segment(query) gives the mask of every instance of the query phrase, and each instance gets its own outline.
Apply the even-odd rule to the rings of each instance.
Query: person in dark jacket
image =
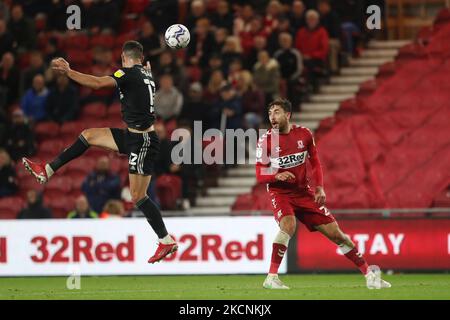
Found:
[[[35,190],[29,190],[26,195],[27,199],[27,207],[21,210],[18,215],[16,219],[52,219],[52,214],[51,210],[43,205],[42,194]]]
[[[53,121],[61,123],[75,119],[79,107],[77,90],[74,86],[70,84],[69,78],[65,75],[58,75],[56,79],[56,86],[51,89],[47,99],[47,104],[46,109],[48,118]]]
[[[242,120],[242,107],[241,98],[237,95],[235,90],[232,85],[227,83],[220,89],[220,93],[221,99],[213,107],[214,111],[213,115],[214,119],[212,119],[213,127],[220,129],[221,127],[222,118],[225,117],[226,121],[226,129],[236,129],[241,128]]]
[[[14,195],[17,191],[18,188],[16,174],[14,167],[12,166],[11,159],[7,151],[3,149],[0,149],[0,197],[4,197]]]
[[[82,190],[86,195],[89,201],[89,205],[97,212],[101,212],[106,202],[111,199],[120,199],[120,194],[121,190],[120,185],[120,177],[117,175],[110,172],[110,162],[108,157],[104,156],[99,158],[95,170],[88,175],[82,185]]]
[[[24,157],[28,157],[34,154],[36,150],[36,145],[33,131],[23,113],[20,109],[16,109],[12,115],[12,123],[9,127],[6,134],[6,145],[12,159],[16,161]]]

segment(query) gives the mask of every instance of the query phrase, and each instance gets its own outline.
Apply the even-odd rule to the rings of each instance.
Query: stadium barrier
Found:
[[[58,276],[83,275],[188,274],[256,274],[265,273],[269,266],[273,239],[277,231],[272,217],[197,217],[181,218],[169,217],[165,219],[168,229],[179,244],[178,252],[162,263],[151,265],[147,264],[147,260],[156,249],[157,239],[144,219],[74,220],[3,220],[0,225],[0,276],[27,276],[50,275]],[[286,272],[287,266],[286,260],[279,269],[282,273]]]

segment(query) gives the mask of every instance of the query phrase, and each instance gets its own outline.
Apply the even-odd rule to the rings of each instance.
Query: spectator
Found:
[[[227,74],[230,63],[234,60],[243,58],[242,57],[242,48],[240,44],[239,38],[234,36],[229,36],[226,40],[222,52],[222,61],[224,72]]]
[[[215,30],[214,35],[214,46],[213,48],[214,54],[221,53],[225,44],[225,42],[229,34],[226,28],[219,28]]]
[[[258,62],[254,65],[253,72],[253,77],[256,85],[264,92],[265,96],[265,101],[271,101],[279,97],[280,76],[280,72],[278,62],[274,59],[270,57],[267,51],[261,51],[258,56]]]
[[[232,32],[234,20],[233,14],[230,12],[229,5],[227,1],[221,0],[217,5],[217,11],[212,14],[211,19],[212,24],[218,28],[223,28],[227,30],[229,34],[230,33]]]
[[[43,76],[41,74],[37,74],[33,79],[32,87],[26,93],[22,100],[21,107],[26,116],[34,121],[40,121],[46,119],[47,115],[46,112],[46,108],[47,100],[49,92],[45,85],[45,81]]]
[[[156,108],[156,112],[159,117],[165,121],[168,121],[177,118],[181,111],[183,103],[183,96],[179,90],[173,86],[173,81],[172,76],[168,74],[160,76],[160,88],[156,91],[155,98],[155,105],[159,107]]]
[[[267,49],[267,41],[266,37],[260,36],[256,36],[254,40],[254,45],[250,51],[250,52],[246,59],[246,68],[250,70],[251,70],[257,61],[259,53],[262,51]]]
[[[183,92],[187,85],[187,81],[185,69],[182,65],[178,65],[175,60],[173,54],[172,50],[167,50],[160,54],[159,61],[155,69],[154,73],[158,78],[164,74],[169,74],[172,76],[174,84],[177,88],[180,88]]]
[[[45,63],[50,66],[51,61],[56,58],[59,57],[65,57],[65,53],[59,50],[58,47],[58,42],[57,38],[53,37],[51,37],[47,42],[45,48]]]
[[[13,195],[17,192],[18,188],[17,182],[16,173],[14,168],[9,154],[5,149],[0,149],[0,197],[4,197]]]
[[[279,35],[282,33],[286,33],[284,32],[290,33],[292,32],[289,19],[285,18],[280,18],[278,23],[276,27],[270,35],[267,40],[267,47],[270,54],[272,55],[280,48],[279,41]]]
[[[180,118],[187,120],[191,123],[195,121],[202,121],[203,130],[209,129],[208,114],[210,111],[210,105],[206,103],[203,99],[203,93],[202,86],[199,82],[191,83],[188,93],[188,98],[186,99],[181,112]]]
[[[162,122],[156,122],[155,125],[155,130],[158,135],[160,142],[160,151],[158,156],[155,161],[155,167],[154,165],[155,173],[154,172],[155,177],[150,181],[154,182],[160,175],[166,174],[170,172],[171,158],[171,142],[168,138],[166,128]],[[155,190],[151,190],[153,195]],[[150,186],[154,188],[154,185]]]
[[[339,31],[341,30],[340,26],[341,24],[338,16],[335,11],[331,10],[330,0],[319,0],[318,10],[320,14],[320,21],[321,25],[325,28],[328,33],[329,37],[329,63],[330,71],[337,73],[339,70],[339,56],[341,32]]]
[[[192,1],[190,9],[191,9],[191,13],[188,17],[186,23],[186,27],[190,30],[194,29],[197,25],[198,20],[202,19],[207,17],[206,12],[206,8],[203,0],[195,0],[193,1]]]
[[[267,34],[271,34],[277,27],[282,13],[282,6],[280,2],[276,0],[271,0],[267,6],[266,9],[266,14],[263,21],[264,29]]]
[[[227,82],[231,84],[234,87],[238,86],[237,85],[238,76],[243,69],[242,62],[240,59],[234,59],[230,64],[228,72]]]
[[[15,65],[15,60],[13,55],[10,51],[3,54],[2,59],[0,65],[0,87],[4,92],[6,105],[10,105],[15,102],[18,98],[18,85],[19,79],[18,74],[19,74],[18,70]]]
[[[17,161],[23,157],[29,157],[35,153],[36,149],[34,134],[23,113],[21,109],[16,109],[12,114],[12,123],[9,128],[6,134],[6,145],[11,157],[15,161]]]
[[[87,199],[85,195],[81,195],[76,199],[75,203],[75,207],[74,210],[70,211],[67,216],[68,219],[80,219],[91,218],[93,219],[98,218],[98,214],[93,210],[89,207],[89,204]]]
[[[197,20],[194,32],[191,35],[191,40],[189,45],[187,49],[187,54],[188,60],[190,64],[196,66],[203,67],[207,66],[210,54],[213,52],[214,46],[214,37],[209,30],[210,28],[210,21],[206,18],[202,18]]]
[[[218,101],[220,97],[220,92],[219,94],[220,89],[225,81],[222,70],[216,70],[214,71],[213,71],[207,85],[206,89],[203,94],[204,99],[208,104],[212,105]]]
[[[92,75],[101,77],[102,76],[107,76],[113,74],[117,70],[117,66],[113,60],[112,51],[109,49],[101,47],[95,47],[94,50],[94,65],[92,68]],[[111,104],[115,96],[116,88],[102,88],[97,90],[96,90],[91,93],[91,98],[94,98],[94,100],[99,100],[103,102],[108,105]]]
[[[295,35],[301,28],[302,28],[306,26],[305,17],[305,6],[303,2],[299,0],[295,0],[292,4],[291,10],[289,15],[290,23],[292,29]]]
[[[211,113],[212,119],[211,118],[212,127],[222,129],[222,122],[224,116],[226,120],[226,129],[234,129],[241,128],[242,122],[242,107],[241,98],[236,94],[236,90],[231,86],[233,85],[226,83],[220,90],[220,99],[213,107],[213,112]]]
[[[17,4],[12,7],[11,14],[11,18],[8,24],[8,29],[14,37],[17,42],[17,49],[19,53],[22,53],[35,48],[36,40],[36,35],[33,21],[27,17],[24,16],[24,13],[21,5]]]
[[[239,75],[237,85],[237,90],[238,94],[241,98],[243,111],[244,115],[244,124],[246,128],[253,128],[257,129],[261,123],[263,114],[265,110],[265,106],[264,93],[254,85],[253,80],[252,74],[246,70],[242,70]]]
[[[51,210],[43,205],[42,194],[35,190],[29,190],[26,195],[27,207],[21,210],[18,215],[16,219],[49,219],[53,218]]]
[[[324,74],[326,61],[328,56],[329,44],[329,40],[327,32],[324,28],[319,25],[319,15],[317,11],[313,10],[307,10],[306,17],[307,26],[298,31],[296,38],[296,47],[301,53],[303,57],[309,83],[312,84],[314,91],[317,91],[318,87],[318,78]]]
[[[201,81],[202,85],[207,85],[208,82],[214,70],[222,70],[223,65],[221,56],[219,53],[215,53],[211,55],[211,56],[208,63],[208,67],[202,70],[202,76]]]
[[[94,211],[101,212],[106,202],[110,199],[120,199],[120,194],[121,190],[120,185],[120,177],[110,171],[110,162],[108,157],[103,156],[98,159],[95,169],[86,178],[82,185],[82,190],[87,196],[89,204]]]
[[[248,56],[254,44],[255,37],[260,36],[267,38],[268,34],[269,34],[264,28],[263,23],[263,19],[259,16],[255,16],[251,21],[249,30],[241,32],[239,35],[241,42],[242,48],[245,56]]]
[[[5,20],[1,19],[0,20],[0,56],[3,56],[4,53],[13,51],[15,47],[15,43],[14,38],[10,32],[6,29],[7,26]]]
[[[50,90],[49,95],[47,101],[47,110],[48,118],[53,121],[60,123],[65,123],[63,122],[74,120],[78,112],[79,107],[77,89],[71,84],[69,78],[65,75],[61,74],[56,76],[56,83],[55,87]]]
[[[252,20],[254,16],[254,11],[253,7],[249,4],[244,4],[241,11],[239,16],[235,18],[234,23],[233,30],[233,34],[237,36],[241,34],[242,32],[246,32],[250,29],[250,25]]]
[[[43,58],[42,53],[38,51],[35,51],[31,53],[30,58],[30,66],[22,72],[20,93],[22,94],[23,93],[31,87],[33,80],[34,77],[38,74],[45,74],[46,70]]]
[[[152,60],[160,55],[164,50],[164,46],[162,38],[157,34],[153,25],[150,21],[145,21],[141,28],[138,41],[143,45],[144,51],[145,60]]]
[[[278,62],[280,66],[281,77],[286,85],[287,89],[287,96],[294,106],[300,103],[299,94],[295,91],[303,70],[302,58],[298,50],[292,47],[293,41],[292,35],[286,32],[279,35],[280,49],[275,52],[274,57]]]
[[[123,201],[111,199],[113,200],[108,200],[105,204],[102,211],[99,216],[100,219],[119,218],[121,218],[125,216],[125,210],[122,202]]]

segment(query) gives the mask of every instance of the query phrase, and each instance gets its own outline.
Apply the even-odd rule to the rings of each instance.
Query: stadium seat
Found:
[[[64,46],[65,50],[75,49],[76,50],[84,50],[88,48],[89,44],[89,38],[86,34],[79,32],[75,33],[72,33],[66,36],[64,40]]]
[[[64,176],[58,175],[60,176],[55,176],[51,178],[45,186],[45,192],[52,191],[59,191],[63,193],[69,193],[72,189],[70,178]]]
[[[65,174],[74,173],[83,173],[86,175],[91,171],[92,171],[95,166],[95,160],[91,158],[83,157],[84,158],[79,158],[72,161],[66,165],[67,169],[67,173]]]
[[[75,198],[71,195],[65,197],[61,197],[51,198],[44,196],[44,204],[51,208],[53,215],[54,218],[63,218],[61,219],[67,218],[67,215],[74,207]]]
[[[99,34],[101,35],[97,35],[90,38],[90,42],[89,45],[90,47],[94,47],[98,46],[106,48],[112,48],[114,45],[114,37],[111,35],[107,35]]]
[[[181,196],[181,180],[178,176],[166,174],[159,176],[156,180],[156,192],[158,197],[160,201],[161,209],[166,210],[172,210],[176,208],[177,201]]]
[[[37,139],[41,141],[45,139],[51,139],[56,137],[59,135],[59,131],[60,127],[58,123],[49,121],[44,121],[46,122],[38,122],[34,128],[34,131],[37,137]]]
[[[68,172],[67,175],[68,178],[70,178],[72,189],[75,193],[75,191],[80,191],[83,183],[86,178],[86,174],[81,172]]]
[[[22,198],[15,196],[10,197],[0,198],[0,218],[3,219],[15,219],[20,210],[24,207],[24,202]]]
[[[69,137],[73,138],[78,137],[81,132],[88,126],[85,125],[87,124],[80,121],[70,121],[72,122],[67,122],[62,125],[60,129],[60,134],[62,138]]]
[[[72,64],[78,66],[76,67],[84,66],[88,65],[92,63],[92,52],[89,50],[68,50],[67,53],[67,58]]]
[[[127,41],[132,40],[133,40],[137,37],[136,36],[134,32],[130,32],[126,33],[122,33],[115,37],[114,40],[114,47],[121,50],[119,51],[121,52],[123,44]]]
[[[243,211],[252,210],[254,199],[254,197],[252,193],[247,193],[249,194],[242,194],[237,197],[236,200],[231,209],[233,211]]]
[[[56,139],[52,139],[50,140],[46,140],[42,142],[39,146],[39,153],[43,153],[54,156],[61,152],[64,146],[61,140]]]
[[[90,103],[86,105],[82,108],[81,115],[82,118],[93,119],[102,119],[105,117],[106,113],[106,106],[104,103],[100,103],[96,102],[97,103]]]

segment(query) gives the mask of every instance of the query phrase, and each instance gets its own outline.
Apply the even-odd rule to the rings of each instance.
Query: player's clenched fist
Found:
[[[314,196],[315,200],[319,205],[325,205],[326,195],[324,191],[323,187],[318,186],[317,188],[316,186],[316,191]]]
[[[283,171],[285,172],[278,173],[275,177],[276,180],[281,181],[290,182],[294,182],[295,180],[295,175],[292,173],[288,171]]]
[[[68,62],[65,59],[61,58],[56,58],[52,60],[51,65],[53,70],[56,71],[66,74],[70,71],[70,66]]]

